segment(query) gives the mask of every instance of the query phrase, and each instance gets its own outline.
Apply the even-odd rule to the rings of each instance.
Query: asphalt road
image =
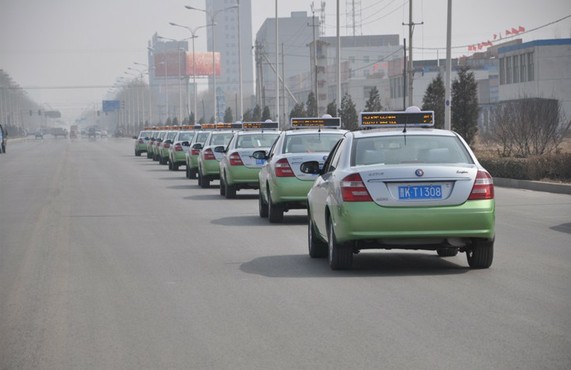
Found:
[[[497,234],[495,262],[489,270],[469,270],[464,254],[444,259],[431,252],[367,251],[356,256],[352,271],[330,271],[326,261],[307,257],[305,212],[299,210],[286,215],[284,225],[272,225],[258,217],[256,191],[241,191],[233,201],[220,198],[218,188],[202,189],[184,176],[184,171],[174,172],[143,157],[134,157],[132,140],[121,139],[69,141],[49,138],[9,144],[8,153],[0,155],[0,369],[494,369],[571,369],[571,196],[497,187]]]

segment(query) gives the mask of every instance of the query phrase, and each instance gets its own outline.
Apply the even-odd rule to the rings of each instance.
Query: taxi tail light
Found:
[[[275,165],[275,173],[277,177],[291,177],[295,176],[293,171],[290,166],[288,160],[285,158],[281,158],[283,159],[278,160]]]
[[[177,143],[174,147],[174,150],[178,152],[179,151],[183,151],[182,145]]]
[[[349,202],[372,201],[372,199],[359,174],[357,173],[345,177],[341,182],[341,187],[342,197],[344,201]]]
[[[204,150],[203,156],[204,154],[204,160],[214,160],[216,159],[212,149],[211,148],[207,148],[209,149]]]
[[[195,155],[196,156],[200,154],[200,150],[198,149],[191,149],[191,155]]]
[[[494,189],[493,180],[491,176],[487,171],[479,170],[476,177],[473,187],[468,200],[479,200],[494,199]]]
[[[244,165],[239,154],[236,152],[234,153],[232,153],[229,157],[229,162],[231,166],[242,166]]]

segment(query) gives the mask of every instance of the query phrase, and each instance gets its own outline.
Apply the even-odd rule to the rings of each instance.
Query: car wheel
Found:
[[[265,202],[262,195],[260,191],[258,199],[259,211],[259,216],[262,218],[267,218],[268,216],[268,205],[266,201]]]
[[[186,174],[186,178],[189,179],[190,179],[189,167],[187,165],[186,168],[186,172],[185,170]]]
[[[478,240],[474,240],[469,250],[466,251],[467,261],[470,267],[474,269],[481,269],[488,268],[491,266],[493,259],[494,245],[494,241]]]
[[[227,199],[232,199],[236,198],[236,187],[228,184],[229,183],[225,182],[225,195]]]
[[[197,177],[197,171],[194,169],[189,169],[189,179],[196,179]]]
[[[457,255],[458,253],[458,249],[456,248],[438,248],[437,251],[438,256],[443,257],[452,257]]]
[[[141,156],[141,153],[139,151],[135,150],[135,156]]]
[[[172,166],[172,170],[174,171],[178,171],[179,169],[179,164],[173,163]]]
[[[269,187],[268,190],[267,202],[268,206],[268,219],[270,223],[282,223],[283,221],[284,213],[284,209],[278,205],[274,204],[271,199],[271,197],[269,191]]]
[[[171,172],[173,169],[172,162],[170,161],[168,161],[168,168]]]
[[[350,268],[352,264],[353,254],[352,248],[347,244],[341,244],[337,242],[334,231],[333,222],[329,221],[328,226],[328,257],[330,268],[333,270],[337,270],[346,269]]]
[[[226,191],[225,182],[223,178],[221,178],[220,181],[220,189],[219,191],[221,196],[225,196],[226,195]]]
[[[322,258],[328,256],[328,245],[317,236],[315,231],[315,227],[310,215],[308,211],[308,248],[310,257],[315,258]]]
[[[210,186],[210,181],[206,176],[202,175],[200,169],[199,171],[199,175],[198,175],[200,180],[200,184],[201,188],[209,188]]]

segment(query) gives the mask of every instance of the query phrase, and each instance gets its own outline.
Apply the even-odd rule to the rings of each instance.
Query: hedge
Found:
[[[510,157],[502,158],[482,158],[478,161],[487,169],[493,177],[508,178],[523,180],[548,180],[562,182],[571,182],[571,153],[555,154],[524,158],[514,158]]]

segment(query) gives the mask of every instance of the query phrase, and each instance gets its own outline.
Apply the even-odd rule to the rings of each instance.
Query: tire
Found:
[[[186,178],[189,179],[190,179],[190,170],[188,166],[186,166]]]
[[[323,258],[328,256],[328,245],[318,237],[315,231],[315,227],[310,215],[308,211],[308,250],[310,258]]]
[[[352,266],[353,253],[352,249],[349,244],[341,244],[337,242],[334,231],[333,222],[329,221],[328,226],[328,257],[330,268],[333,270],[337,270],[348,269]]]
[[[172,162],[170,161],[168,161],[168,168],[171,172],[173,169]]]
[[[141,153],[140,152],[136,150],[135,152],[135,156],[141,156]]]
[[[270,223],[281,223],[283,222],[284,214],[284,209],[281,207],[273,203],[268,188],[268,194],[267,196],[268,202],[267,201],[268,206],[268,219]]]
[[[188,170],[189,172],[189,179],[196,179],[197,177],[197,171],[194,169],[190,169]]]
[[[438,256],[443,257],[452,257],[457,255],[458,253],[458,249],[456,248],[438,248],[437,251]]]
[[[173,163],[172,166],[172,170],[174,171],[178,171],[179,169],[179,164]]]
[[[493,262],[494,246],[494,241],[480,240],[474,240],[470,249],[466,251],[467,261],[469,265],[472,269],[482,269],[489,268]]]
[[[226,191],[225,182],[223,178],[221,178],[220,181],[220,188],[219,192],[221,196],[225,196],[226,195]]]
[[[265,202],[261,193],[260,191],[259,196],[258,202],[259,208],[259,216],[262,218],[267,218],[268,216],[268,206],[267,202]]]
[[[225,197],[228,199],[232,199],[236,198],[236,187],[231,185],[229,185],[225,180],[224,184],[225,188]]]
[[[200,170],[199,171],[198,173],[200,186],[202,188],[209,188],[210,186],[210,179],[208,179],[208,177],[203,176]]]

